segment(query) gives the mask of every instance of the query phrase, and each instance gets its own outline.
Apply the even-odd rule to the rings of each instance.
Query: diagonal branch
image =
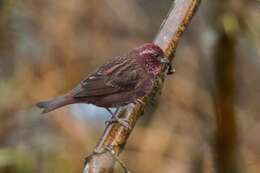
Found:
[[[107,126],[95,149],[97,151],[101,154],[95,152],[91,155],[87,157],[85,164],[84,173],[109,173],[113,172],[114,162],[115,164],[115,159],[108,150],[104,150],[104,148],[110,148],[114,151],[114,155],[117,157],[122,152],[125,145],[130,134],[134,128],[136,123],[139,118],[143,113],[146,104],[156,96],[160,91],[163,85],[164,81],[165,74],[166,73],[162,72],[156,83],[152,92],[147,96],[143,100],[144,104],[138,103],[129,105],[121,108],[118,114],[119,117],[125,119],[129,122],[130,129],[123,126],[118,123],[111,124]],[[160,46],[164,51],[166,56],[172,61],[174,54],[178,42],[188,23],[189,23],[199,4],[200,0],[175,0],[171,9],[169,13],[163,23],[159,32],[154,41],[154,43]]]

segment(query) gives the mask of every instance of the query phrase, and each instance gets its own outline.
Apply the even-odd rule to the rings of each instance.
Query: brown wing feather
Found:
[[[138,75],[138,70],[140,70],[139,66],[135,63],[134,59],[128,59],[125,57],[119,57],[113,59],[101,67],[94,73],[84,80],[81,83],[74,91],[73,97],[91,97],[108,95],[113,94],[124,91],[128,91],[135,88],[135,87],[140,79],[140,75]]]
[[[84,81],[77,87],[78,89],[74,92],[73,97],[89,97],[105,95],[111,94],[119,91],[119,88],[118,88],[111,86],[107,85],[105,81],[107,80],[107,77],[105,76],[101,76],[101,77],[90,79]],[[89,76],[92,77],[94,76]]]

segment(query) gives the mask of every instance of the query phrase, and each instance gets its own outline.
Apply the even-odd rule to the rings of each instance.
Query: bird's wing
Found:
[[[111,60],[107,63],[101,67],[94,73],[82,81],[81,83],[74,92],[73,96],[76,97],[86,97],[101,96],[108,95],[124,91],[128,91],[134,89],[140,79],[140,75],[138,74],[138,70],[140,70],[139,65],[137,65],[133,59],[127,59],[127,57],[118,57]]]

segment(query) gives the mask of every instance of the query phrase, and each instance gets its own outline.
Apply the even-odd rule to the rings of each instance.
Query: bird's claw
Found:
[[[115,115],[111,117],[111,119],[106,121],[105,124],[107,126],[114,123],[118,123],[123,126],[129,129],[131,129],[130,125],[128,121],[120,118]]]
[[[107,126],[111,124],[116,123],[118,121],[116,119],[112,117],[112,118],[106,121],[105,122],[106,127]]]
[[[131,129],[129,122],[127,120],[119,119],[116,121],[121,125],[127,128],[127,129]]]

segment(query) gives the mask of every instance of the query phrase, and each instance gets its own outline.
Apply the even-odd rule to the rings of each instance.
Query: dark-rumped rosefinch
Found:
[[[113,119],[124,125],[125,123],[118,118],[115,113],[112,113],[109,108],[117,108],[137,101],[151,91],[156,77],[161,71],[164,64],[169,65],[169,72],[171,72],[171,66],[167,58],[164,58],[164,53],[160,47],[152,43],[148,43],[134,49],[127,53],[126,55],[113,58],[102,66],[95,72],[87,77],[78,85],[76,87],[66,94],[53,99],[53,100],[36,103],[39,108],[43,108],[43,113],[49,112],[58,108],[69,104],[80,103],[94,104],[94,105],[106,108],[112,115]]]

